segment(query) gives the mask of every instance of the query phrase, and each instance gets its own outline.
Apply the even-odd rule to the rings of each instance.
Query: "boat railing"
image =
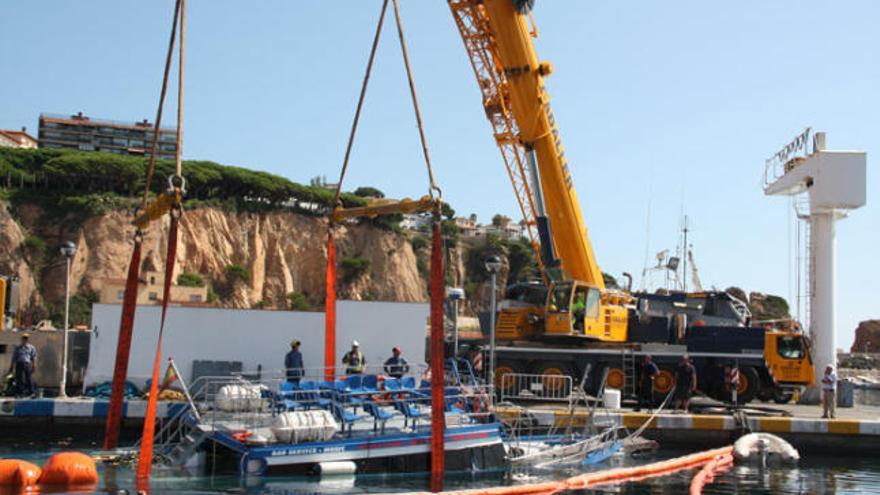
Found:
[[[242,442],[256,430],[266,431],[276,425],[278,416],[287,412],[327,410],[337,422],[340,433],[350,435],[355,425],[372,423],[374,432],[384,431],[385,423],[392,417],[403,418],[403,427],[415,431],[430,422],[431,394],[430,377],[417,367],[410,368],[411,374],[395,377],[378,374],[350,374],[331,381],[323,379],[323,370],[305,370],[302,378],[291,380],[284,378],[283,370],[263,372],[258,380],[248,373],[217,377],[203,376],[189,384],[191,401],[162,423],[156,434],[157,453],[170,451],[196,427],[209,432],[222,431],[238,435]],[[443,394],[447,425],[482,423],[492,420],[491,394],[486,384],[456,383],[448,372]]]

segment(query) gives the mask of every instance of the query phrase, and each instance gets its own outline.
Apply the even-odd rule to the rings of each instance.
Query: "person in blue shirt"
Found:
[[[402,378],[405,374],[409,372],[409,365],[406,359],[401,356],[401,349],[395,346],[392,350],[393,355],[384,362],[384,370],[387,375],[396,378]]]
[[[14,367],[16,390],[16,396],[33,396],[35,393],[35,387],[32,379],[32,375],[36,365],[37,352],[34,346],[29,343],[29,333],[23,333],[21,337],[21,343],[15,347],[12,357],[12,362],[10,366],[10,372]]]
[[[286,378],[288,382],[298,385],[304,374],[304,370],[302,353],[299,351],[300,341],[295,339],[291,341],[291,351],[288,352],[285,357],[285,366]]]
[[[654,404],[654,382],[659,374],[659,369],[652,359],[651,355],[645,355],[643,364],[641,368],[641,372],[639,384],[639,398],[638,407],[634,410],[639,412],[644,404],[650,410]]]

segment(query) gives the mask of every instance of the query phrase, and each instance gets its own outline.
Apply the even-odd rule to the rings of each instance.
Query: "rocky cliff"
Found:
[[[855,331],[855,337],[854,342],[851,348],[851,352],[856,353],[876,353],[880,352],[880,320],[867,320],[859,323]]]
[[[216,304],[231,307],[249,307],[286,308],[289,293],[301,293],[315,306],[323,305],[326,256],[326,219],[281,211],[261,213],[233,213],[217,208],[198,208],[185,211],[182,221],[175,273],[190,272],[201,275],[214,289],[226,283],[226,268],[232,264],[244,267],[250,278],[230,285],[227,295]],[[61,240],[72,240],[78,248],[71,270],[73,291],[98,291],[104,279],[125,277],[132,247],[131,216],[123,212],[112,211],[75,223],[51,218],[34,205],[17,205],[12,213],[8,204],[0,203],[0,271],[20,277],[22,303],[26,306],[40,306],[61,300],[64,289],[64,260],[55,254]],[[411,244],[404,235],[369,225],[350,224],[340,227],[336,233],[338,259],[357,258],[365,268],[354,273],[339,274],[339,297],[357,300],[370,299],[414,302],[426,300],[426,282],[420,274]],[[167,219],[152,226],[145,236],[142,270],[161,270],[164,264],[168,227]]]

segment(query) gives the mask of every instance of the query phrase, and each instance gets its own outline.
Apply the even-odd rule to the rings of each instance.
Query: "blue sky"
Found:
[[[613,274],[642,271],[646,253],[675,247],[682,210],[691,217],[691,237],[704,285],[792,295],[789,254],[791,216],[786,199],[764,197],[761,180],[763,161],[807,125],[827,132],[830,149],[862,149],[868,151],[868,205],[838,224],[838,346],[849,348],[857,321],[880,316],[877,298],[880,209],[874,204],[879,182],[872,163],[880,154],[880,42],[876,32],[880,3],[872,0],[844,1],[639,2],[543,0],[536,7],[539,56],[556,67],[547,84],[588,227],[602,269]],[[316,174],[337,177],[380,2],[361,0],[261,1],[189,0],[184,156],[271,171],[304,183]],[[0,73],[0,128],[36,127],[39,112],[76,113],[123,120],[154,118],[172,1],[95,0],[88,2],[7,0],[0,22],[0,42],[7,48]],[[445,197],[460,214],[477,213],[484,222],[497,212],[518,218],[515,200],[482,110],[473,74],[445,1],[401,0],[404,20],[433,161]],[[396,197],[423,195],[427,184],[395,31],[389,22],[384,33],[346,186],[373,185]]]

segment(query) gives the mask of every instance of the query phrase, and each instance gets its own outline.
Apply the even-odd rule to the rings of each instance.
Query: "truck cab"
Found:
[[[791,331],[766,331],[765,337],[764,355],[768,368],[774,379],[779,385],[800,386],[811,387],[814,383],[814,373],[808,338],[803,333]]]
[[[625,342],[627,338],[627,310],[618,303],[613,305],[607,303],[606,298],[598,288],[581,282],[573,281],[553,282],[548,292],[545,314],[544,329],[544,337],[581,337],[610,342]]]

